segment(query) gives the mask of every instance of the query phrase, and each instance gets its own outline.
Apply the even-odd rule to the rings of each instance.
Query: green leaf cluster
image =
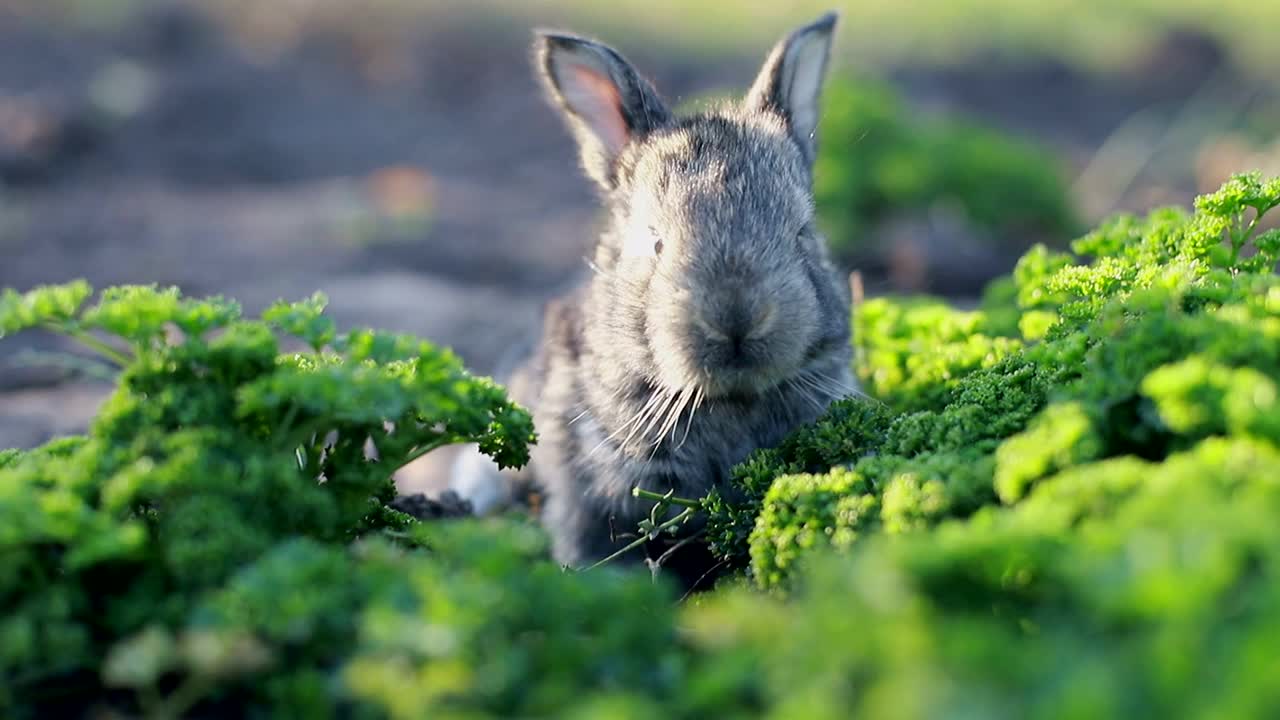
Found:
[[[810,550],[845,548],[871,533],[891,535],[921,531],[994,505],[1016,506],[1048,478],[1095,462],[1130,456],[1156,462],[1216,437],[1278,442],[1277,384],[1280,379],[1280,284],[1272,270],[1280,260],[1279,230],[1265,230],[1267,212],[1280,205],[1280,181],[1241,174],[1217,192],[1198,199],[1194,213],[1162,208],[1143,218],[1121,215],[1074,243],[1075,256],[1035,247],[1021,259],[1011,277],[993,284],[980,310],[958,311],[930,299],[878,299],[863,304],[855,314],[856,369],[872,399],[839,402],[814,427],[801,430],[776,449],[760,452],[735,470],[739,495],[726,503],[718,494],[709,499],[714,548],[728,561],[747,565],[761,587],[782,589]],[[842,446],[821,436],[824,430],[847,442]]]
[[[258,319],[244,319],[238,305],[220,298],[188,299],[174,289],[138,286],[109,288],[91,305],[92,290],[83,282],[0,295],[0,329],[5,335],[39,327],[79,338],[119,366],[119,381],[85,437],[59,440],[29,452],[6,451],[0,458],[0,606],[0,714],[54,712],[67,695],[91,700],[128,687],[145,713],[165,717],[207,700],[222,678],[255,668],[285,649],[243,622],[209,636],[198,609],[257,571],[269,574],[282,560],[320,548],[338,563],[349,541],[375,536],[399,537],[416,523],[386,504],[396,496],[391,474],[421,454],[448,443],[475,442],[502,466],[523,465],[534,437],[530,418],[493,381],[468,375],[453,354],[413,338],[361,330],[339,335],[323,312],[324,298],[273,306]],[[300,602],[316,615],[316,624],[349,622],[336,616],[359,586],[337,572],[327,577],[274,577],[280,582],[260,589],[276,603]],[[321,653],[329,664],[335,660],[336,646]]]
[[[544,533],[518,518],[420,523],[389,508],[391,470],[441,443],[475,441],[502,464],[521,465],[534,438],[528,416],[489,381],[468,376],[451,355],[415,339],[364,331],[339,334],[323,315],[323,299],[274,307],[252,321],[226,300],[193,301],[157,288],[114,288],[89,307],[92,292],[78,284],[0,296],[0,326],[6,334],[40,326],[86,339],[121,365],[120,385],[88,433],[26,452],[0,451],[0,714],[20,718],[81,716],[395,718],[993,718],[1268,717],[1280,706],[1273,647],[1280,638],[1280,346],[1280,243],[1265,214],[1280,204],[1280,182],[1243,174],[1187,211],[1115,218],[1062,254],[1036,247],[970,311],[928,299],[874,300],[854,316],[858,375],[871,397],[838,401],[822,419],[740,463],[724,490],[697,502],[713,552],[746,572],[680,604],[665,582],[610,566],[570,573],[549,561]]]

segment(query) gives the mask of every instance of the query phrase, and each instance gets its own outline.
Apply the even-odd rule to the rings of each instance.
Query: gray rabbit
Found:
[[[698,499],[727,478],[729,469],[756,448],[775,445],[791,430],[818,417],[833,400],[857,392],[851,369],[849,286],[830,262],[824,239],[815,227],[812,176],[820,99],[836,17],[833,12],[791,33],[773,49],[744,101],[690,117],[675,117],[651,85],[614,49],[567,33],[538,32],[534,48],[538,76],[578,143],[585,172],[600,189],[609,220],[594,252],[593,275],[573,292],[547,305],[540,342],[507,382],[514,399],[532,410],[539,438],[526,476],[544,497],[542,521],[552,537],[556,559],[577,568],[615,552],[654,504],[631,496],[634,487]],[[501,481],[494,465],[474,451],[456,464],[452,487],[483,513],[509,497],[513,475]]]

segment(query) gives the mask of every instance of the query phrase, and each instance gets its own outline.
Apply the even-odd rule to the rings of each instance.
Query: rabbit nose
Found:
[[[710,319],[701,313],[694,313],[694,321],[710,340],[730,344],[736,354],[740,352],[746,341],[761,338],[772,328],[776,315],[776,304],[769,302],[756,304],[741,302],[732,302],[712,314]]]
[[[741,345],[751,331],[753,323],[749,311],[740,305],[735,305],[725,313],[720,325],[724,334],[732,345],[736,348]]]

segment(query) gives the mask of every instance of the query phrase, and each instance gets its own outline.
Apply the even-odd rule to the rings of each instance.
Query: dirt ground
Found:
[[[97,286],[136,282],[180,285],[187,294],[224,294],[241,300],[251,313],[277,298],[299,299],[324,290],[338,323],[412,332],[452,347],[478,372],[489,373],[506,348],[534,325],[541,303],[582,272],[595,220],[591,190],[578,174],[573,149],[555,116],[537,94],[527,63],[528,27],[442,14],[424,21],[412,46],[381,54],[345,36],[319,33],[275,59],[254,57],[187,4],[158,4],[116,33],[83,33],[0,16],[0,287],[19,288],[83,277]],[[1123,76],[1087,77],[1055,63],[983,58],[950,69],[892,68],[888,74],[913,102],[929,111],[964,111],[1052,144],[1073,173],[1087,167],[1095,151],[1136,111],[1155,107],[1172,115],[1219,66],[1214,48],[1193,37],[1172,40],[1165,54]],[[0,342],[0,447],[24,447],[85,427],[106,387],[34,366],[32,353],[63,349],[54,338],[25,336]],[[708,65],[673,53],[630,47],[622,37],[616,41],[672,97],[749,81],[764,47]],[[1194,182],[1134,183],[1120,204],[1137,207],[1189,198]],[[990,257],[975,273],[985,277],[1006,269],[1013,255]],[[945,267],[950,247],[933,244],[934,262]]]

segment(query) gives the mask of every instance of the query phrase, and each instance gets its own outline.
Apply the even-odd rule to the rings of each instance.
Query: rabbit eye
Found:
[[[648,228],[650,234],[654,241],[653,247],[654,255],[660,255],[664,246],[659,233],[656,227],[651,224]]]

